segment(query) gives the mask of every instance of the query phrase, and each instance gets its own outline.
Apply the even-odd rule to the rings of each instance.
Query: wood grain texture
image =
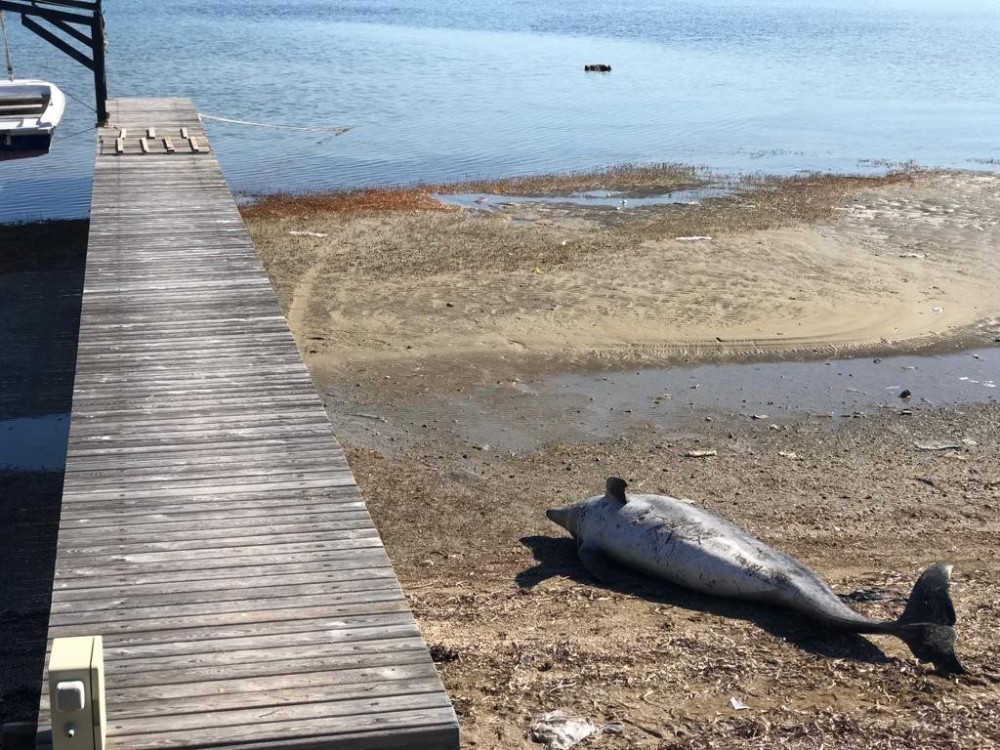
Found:
[[[105,645],[109,747],[115,750],[171,748],[458,748],[457,720],[362,499],[292,339],[193,106],[184,99],[118,99],[109,101],[110,120],[99,136],[74,398],[48,638],[102,634]],[[43,686],[37,747],[51,747],[48,685]]]

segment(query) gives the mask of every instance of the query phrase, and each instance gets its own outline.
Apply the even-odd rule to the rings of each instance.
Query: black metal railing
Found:
[[[107,105],[107,83],[105,65],[105,44],[104,21],[100,0],[0,0],[0,10],[20,14],[22,25],[55,47],[93,72],[98,124],[105,124],[108,118]]]

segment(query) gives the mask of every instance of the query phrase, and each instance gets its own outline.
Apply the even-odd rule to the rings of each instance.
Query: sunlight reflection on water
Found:
[[[483,5],[437,0],[324,3],[296,0],[270,5],[221,0],[164,4],[148,0],[122,0],[107,6],[109,81],[113,96],[190,96],[204,113],[267,123],[354,127],[343,137],[206,122],[216,152],[233,191],[250,194],[511,176],[586,169],[628,162],[682,162],[724,171],[858,170],[864,160],[914,161],[927,166],[978,167],[999,156],[1000,106],[994,87],[1000,76],[1000,8],[967,2],[882,3],[774,0],[650,0],[596,6],[583,0],[507,1]],[[72,97],[52,154],[31,164],[1,163],[0,220],[29,216],[86,214],[94,149],[90,86],[85,70],[13,24],[12,37],[18,73],[55,80]],[[584,63],[612,63],[612,74],[586,74]]]

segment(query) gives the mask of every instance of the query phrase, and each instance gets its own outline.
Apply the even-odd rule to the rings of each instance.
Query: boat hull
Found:
[[[23,158],[47,153],[51,145],[53,133],[61,118],[65,108],[65,96],[56,86],[48,82],[32,80],[15,80],[11,81],[0,81],[0,159]]]
[[[0,135],[0,160],[8,160],[33,157],[47,154],[50,148],[52,139],[52,133],[46,134],[36,134],[13,136],[9,134]]]

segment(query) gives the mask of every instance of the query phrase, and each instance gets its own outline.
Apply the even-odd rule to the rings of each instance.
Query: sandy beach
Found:
[[[252,233],[312,369],[362,361],[430,361],[442,358],[510,355],[565,359],[661,360],[692,352],[711,358],[768,352],[829,354],[873,346],[905,347],[953,336],[1000,313],[993,289],[1000,258],[996,257],[998,185],[996,176],[966,174],[900,175],[879,179],[804,179],[766,184],[728,198],[689,204],[617,210],[555,204],[518,204],[487,213],[477,210],[322,213],[295,214],[293,206],[263,204],[249,211]]]
[[[582,178],[266,201],[245,211],[251,233],[458,710],[466,747],[534,748],[530,727],[546,711],[562,709],[607,728],[595,746],[669,748],[870,747],[977,748],[1000,745],[1000,667],[992,634],[998,625],[996,534],[1000,410],[993,406],[946,409],[918,399],[835,420],[806,416],[780,422],[731,413],[696,414],[664,429],[636,413],[617,413],[609,430],[581,424],[581,403],[546,394],[545,384],[561,374],[610,372],[683,363],[945,350],[968,345],[992,346],[996,331],[1000,177],[968,173],[901,173],[882,178],[809,177],[745,184],[730,197],[687,204],[629,208],[629,198],[691,187],[690,172],[605,175],[601,187],[622,192],[623,207],[518,202],[500,208],[448,210],[432,197],[439,192],[528,195],[563,194],[599,186]],[[609,474],[626,477],[635,489],[691,498],[809,563],[843,594],[874,588],[878,600],[854,604],[871,617],[895,617],[922,567],[939,560],[954,562],[961,654],[972,676],[948,680],[915,663],[903,645],[888,639],[836,636],[782,613],[701,598],[645,582],[615,590],[596,585],[579,566],[572,541],[544,518],[544,508],[599,493]],[[925,452],[915,445],[951,440],[961,449]]]
[[[1000,405],[940,406],[933,392],[898,398],[909,376],[896,367],[885,396],[860,412],[816,414],[809,404],[779,417],[742,408],[687,408],[684,391],[656,393],[643,408],[621,408],[627,393],[598,398],[555,391],[559,377],[594,377],[709,362],[798,361],[864,354],[876,368],[890,353],[934,353],[997,345],[1000,311],[1000,176],[968,172],[900,172],[881,177],[813,176],[732,180],[726,197],[638,207],[641,198],[702,187],[711,177],[686,168],[663,167],[507,182],[267,199],[243,208],[252,237],[459,715],[465,748],[535,748],[530,728],[545,712],[562,709],[604,730],[583,748],[945,748],[960,750],[1000,747],[1000,665],[995,636],[999,624]],[[624,476],[634,490],[688,497],[815,568],[858,611],[875,618],[896,617],[921,569],[938,561],[951,562],[960,656],[970,675],[949,679],[916,662],[899,640],[833,634],[781,611],[700,597],[642,579],[611,588],[595,583],[578,563],[572,539],[545,519],[544,509],[600,493],[607,475]],[[53,529],[25,511],[24,478],[6,477],[3,516],[17,518],[2,540],[15,561],[34,554]],[[27,632],[45,620],[37,575],[3,589],[5,622]],[[613,204],[512,201],[458,208],[437,199],[449,193],[538,197],[582,190],[610,191]],[[24,668],[4,671],[4,717],[22,718],[36,677]],[[653,421],[648,414],[669,401],[682,415]]]

